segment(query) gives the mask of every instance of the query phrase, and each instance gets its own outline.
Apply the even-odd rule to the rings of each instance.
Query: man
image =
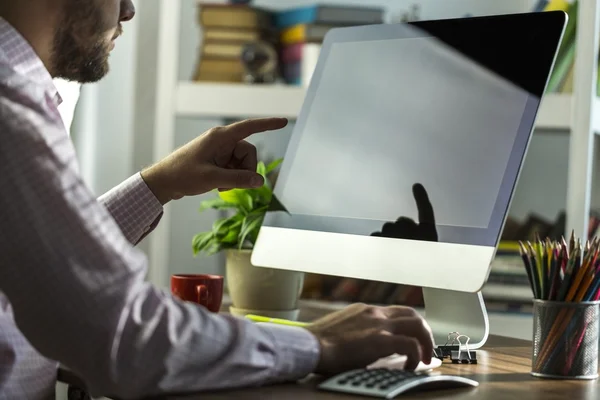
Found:
[[[78,175],[74,150],[56,109],[61,99],[52,83],[52,77],[93,83],[107,74],[109,55],[124,23],[135,16],[131,0],[0,0],[0,221],[0,399],[43,399],[52,397],[58,362],[68,366],[86,380],[93,395],[110,394],[128,398],[168,392],[197,391],[297,380],[311,373],[331,374],[366,365],[392,353],[408,354],[410,369],[420,361],[429,362],[433,351],[430,328],[412,309],[401,307],[384,308],[355,305],[316,322],[307,329],[255,324],[229,316],[213,314],[194,304],[181,302],[145,282],[146,257],[134,247],[159,221],[163,205],[169,201],[206,192],[214,188],[255,187],[264,183],[256,171],[256,149],[243,139],[254,133],[285,127],[287,121],[275,118],[246,121],[208,131],[158,163],[136,175],[96,200]]]

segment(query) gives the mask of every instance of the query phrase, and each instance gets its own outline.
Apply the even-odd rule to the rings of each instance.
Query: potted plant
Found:
[[[194,255],[201,253],[211,255],[223,251],[226,256],[226,280],[233,307],[231,312],[242,314],[259,312],[266,316],[270,316],[294,319],[297,315],[297,302],[301,292],[304,280],[304,274],[299,272],[256,267],[251,264],[251,252],[256,242],[261,225],[267,212],[288,212],[273,193],[273,182],[269,179],[283,160],[278,159],[266,165],[262,160],[257,166],[257,172],[264,177],[263,187],[252,189],[236,189],[225,191],[218,191],[218,197],[201,202],[200,212],[210,209],[225,211],[227,215],[214,221],[211,231],[198,233],[193,237],[192,246]]]

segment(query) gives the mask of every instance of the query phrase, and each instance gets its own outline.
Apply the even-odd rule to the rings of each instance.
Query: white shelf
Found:
[[[259,85],[208,83],[180,82],[177,87],[176,100],[176,111],[179,116],[210,117],[224,118],[247,117],[277,117],[296,118],[302,105],[306,91],[303,87],[280,85]]]
[[[179,116],[226,118],[247,117],[261,117],[278,116],[290,118],[296,118],[302,105],[307,89],[303,87],[280,85],[255,85],[220,83],[209,83],[179,82],[176,97],[176,111]],[[536,121],[536,127],[541,129],[564,130],[570,130],[572,122],[572,96],[568,94],[551,94],[544,96]],[[600,132],[600,117],[594,121],[595,132]],[[594,107],[600,107],[600,102],[596,99]]]
[[[544,96],[537,116],[536,127],[542,129],[567,130],[571,130],[573,122],[573,96],[570,94],[556,94],[552,93]],[[593,112],[593,117],[592,126],[596,134],[600,134],[600,112]],[[600,111],[600,99],[595,98],[592,106],[594,110]]]
[[[571,130],[572,95],[568,94],[557,94],[551,93],[544,96],[536,120],[536,128],[542,129],[565,130]]]

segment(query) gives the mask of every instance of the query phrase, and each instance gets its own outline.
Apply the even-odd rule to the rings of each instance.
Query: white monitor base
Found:
[[[476,349],[484,346],[489,334],[489,323],[488,316],[481,292],[472,293],[430,288],[423,288],[423,294],[425,306],[425,317],[433,332],[435,344],[437,346],[446,344],[450,332],[458,332],[470,338],[468,345],[469,349]],[[465,340],[461,338],[461,344],[465,345]]]

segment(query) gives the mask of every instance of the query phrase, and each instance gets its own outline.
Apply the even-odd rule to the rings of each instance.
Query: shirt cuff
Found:
[[[163,213],[163,206],[150,189],[142,177],[140,171],[128,179],[128,181],[134,189],[134,191],[139,198],[139,204],[143,206],[148,214],[149,214],[148,219],[150,221],[150,225],[154,224],[156,219]]]
[[[162,205],[154,195],[141,176],[141,173],[136,173],[121,184],[108,192],[99,199],[107,208],[125,235],[131,243],[136,244],[144,237],[155,228],[161,218],[163,211]]]
[[[276,369],[278,376],[276,376],[277,380],[282,380],[295,381],[304,378],[315,371],[320,357],[320,345],[316,337],[307,330],[303,328],[267,323],[258,323],[258,325],[272,337],[277,351]]]

